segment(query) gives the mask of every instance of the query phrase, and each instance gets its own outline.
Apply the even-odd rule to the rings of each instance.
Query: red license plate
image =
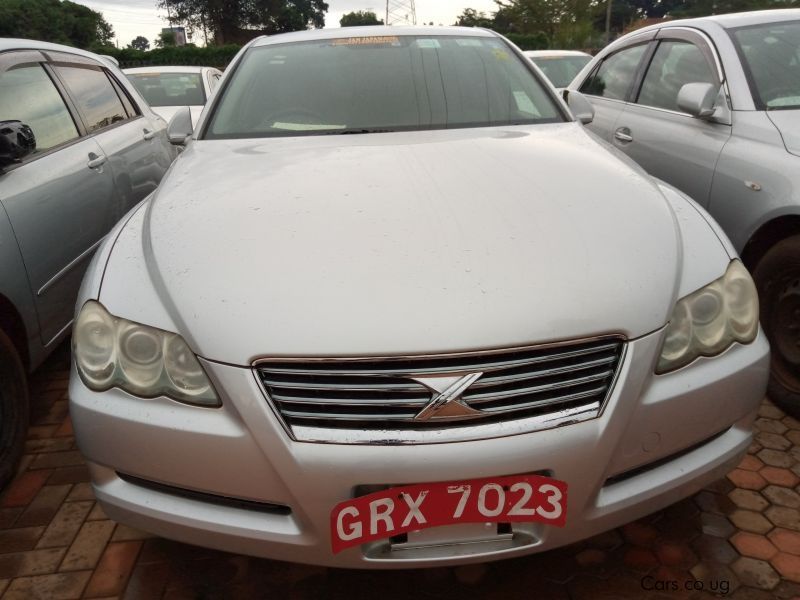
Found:
[[[519,475],[460,481],[422,484],[391,488],[340,503],[331,511],[331,545],[334,554],[350,547],[416,530],[461,523],[506,522],[541,522],[561,527],[566,524],[567,483],[539,475]]]

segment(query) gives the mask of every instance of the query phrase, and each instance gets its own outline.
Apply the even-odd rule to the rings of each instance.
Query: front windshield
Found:
[[[128,78],[150,106],[156,107],[175,106],[201,106],[205,104],[205,96],[200,73],[162,73],[147,73],[127,74]]]
[[[267,45],[250,49],[232,74],[203,137],[211,139],[358,133],[538,123],[563,121],[564,117],[542,85],[522,61],[502,40],[495,38],[447,36],[378,36],[316,40],[307,42]]]
[[[579,56],[544,56],[532,57],[531,60],[540,68],[556,88],[564,88],[569,85],[574,78],[581,70],[591,60],[591,56]]]
[[[795,109],[800,108],[800,21],[790,21],[739,28],[731,31],[731,35],[745,64],[751,84],[754,97],[761,110]]]

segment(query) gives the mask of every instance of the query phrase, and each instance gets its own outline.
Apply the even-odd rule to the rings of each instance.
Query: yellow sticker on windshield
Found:
[[[365,37],[361,37],[339,38],[332,40],[332,46],[348,46],[371,45],[399,45],[399,38],[396,36],[367,36]]]
[[[505,61],[509,60],[509,56],[507,52],[506,51],[501,49],[495,48],[492,52],[497,60],[500,60]]]

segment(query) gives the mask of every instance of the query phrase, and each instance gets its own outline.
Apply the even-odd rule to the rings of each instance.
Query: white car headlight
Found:
[[[750,343],[755,339],[758,329],[759,306],[756,288],[749,273],[739,260],[734,260],[730,264],[724,276],[708,285],[678,301],[674,309],[668,326],[656,372],[660,374],[681,368],[701,356],[716,356],[735,342]]]
[[[179,401],[206,407],[217,407],[221,404],[212,385],[197,359],[185,342],[179,335],[113,316],[98,302],[89,301],[82,308],[75,324],[73,335],[73,351],[79,375],[86,386],[95,391],[103,391],[116,387],[140,397],[151,398],[163,395]]]

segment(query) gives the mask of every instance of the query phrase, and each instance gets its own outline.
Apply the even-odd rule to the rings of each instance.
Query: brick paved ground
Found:
[[[800,598],[800,424],[764,401],[750,453],[732,473],[697,495],[649,517],[568,548],[534,556],[483,565],[402,572],[344,571],[276,562],[208,550],[157,538],[110,521],[93,499],[86,468],[75,446],[67,408],[68,348],[67,343],[32,377],[33,413],[25,455],[18,476],[0,496],[0,594],[3,600],[38,598],[295,598],[405,598],[412,595],[423,598],[494,598],[509,600],[656,598],[660,599],[720,597],[757,600]]]

